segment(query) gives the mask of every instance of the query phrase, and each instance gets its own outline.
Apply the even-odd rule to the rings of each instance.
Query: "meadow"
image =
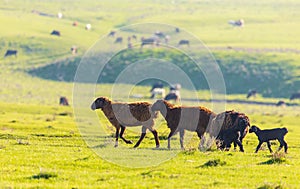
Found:
[[[143,0],[138,2],[113,0],[95,1],[64,0],[58,1],[0,0],[0,121],[0,188],[262,188],[299,188],[300,184],[299,178],[300,172],[299,140],[300,134],[299,121],[300,113],[299,100],[289,101],[290,94],[300,89],[300,69],[299,64],[300,34],[300,4],[297,0],[277,1],[272,0],[236,1],[232,0],[218,1],[194,1],[190,0],[172,1]],[[161,150],[155,150],[153,136],[149,132],[137,150],[121,141],[118,149],[113,148],[114,129],[100,111],[94,112],[90,110],[90,104],[96,96],[113,96],[116,100],[127,101],[144,100],[154,102],[149,96],[150,82],[135,86],[126,84],[114,85],[114,80],[131,61],[135,60],[136,52],[141,60],[149,57],[162,57],[187,71],[196,80],[200,78],[196,92],[183,87],[181,94],[185,105],[202,105],[215,110],[235,110],[246,113],[252,123],[262,128],[287,127],[290,132],[285,136],[289,146],[288,154],[278,153],[271,155],[265,145],[257,154],[253,153],[259,141],[254,134],[248,134],[244,140],[245,153],[232,150],[225,152],[217,150],[215,144],[207,151],[198,150],[199,140],[194,133],[188,132],[185,143],[186,149],[180,151],[178,135],[172,139],[172,150],[166,150],[168,129],[165,122],[161,116],[157,119],[156,124],[161,142]],[[139,23],[164,23],[178,28],[203,42],[220,67],[224,76],[228,103],[212,103],[213,98],[222,99],[224,94],[213,94],[201,81],[205,83],[186,58],[158,47],[147,47],[142,53],[138,51],[125,51],[107,64],[114,69],[105,71],[108,75],[103,83],[73,83],[77,67],[87,51],[99,41],[109,41],[103,45],[107,54],[126,48],[126,38],[123,44],[112,44],[114,39],[106,37],[110,31]],[[93,94],[81,91],[85,99],[83,107],[76,106],[78,95],[73,93],[78,86],[95,90]],[[140,127],[125,130],[125,136],[134,142],[138,140]],[[245,26],[241,28],[229,25],[227,20],[245,19]],[[292,106],[259,105],[250,102],[275,103],[282,99]],[[249,100],[245,98],[247,91],[252,88],[258,88],[258,97]],[[71,107],[58,106],[59,96],[65,96],[70,100]],[[18,56],[3,57],[7,49],[18,49]],[[181,48],[198,55],[200,49],[191,43],[190,47]],[[53,29],[61,31],[61,37],[49,35]],[[182,36],[171,35],[170,42],[176,43]],[[72,56],[70,49],[75,44],[78,48],[78,53]],[[113,94],[114,90],[125,90],[130,92]],[[93,28],[86,31],[84,27],[89,22]],[[56,18],[58,11],[63,13],[63,19]],[[131,31],[123,31],[124,36],[135,34]],[[152,34],[158,28],[146,28]],[[274,151],[277,147],[278,142],[271,143]],[[78,27],[71,26],[74,21],[78,21]],[[85,136],[85,131],[94,133],[90,136]],[[200,102],[189,100],[199,98]]]

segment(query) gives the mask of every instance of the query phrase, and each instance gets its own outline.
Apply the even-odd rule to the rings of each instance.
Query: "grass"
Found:
[[[111,31],[130,24],[152,22],[172,24],[202,40],[211,50],[216,59],[223,63],[227,77],[226,81],[231,94],[225,97],[230,100],[245,100],[244,91],[234,90],[229,82],[247,85],[237,80],[244,79],[242,73],[230,74],[230,66],[239,69],[244,65],[255,79],[246,84],[252,87],[260,81],[254,80],[259,76],[273,75],[261,88],[267,91],[268,85],[276,87],[279,80],[283,79],[285,83],[272,98],[264,98],[261,93],[254,101],[275,103],[279,100],[289,101],[287,91],[299,90],[299,50],[299,2],[295,0],[282,1],[266,0],[243,1],[237,2],[233,0],[219,1],[143,1],[137,2],[113,0],[96,1],[92,0],[83,1],[75,0],[71,2],[67,0],[57,1],[0,0],[0,56],[4,55],[7,49],[18,49],[18,57],[0,58],[0,188],[191,188],[297,188],[300,184],[298,179],[300,162],[299,151],[299,106],[278,107],[250,104],[238,104],[234,102],[223,105],[210,102],[212,92],[207,90],[192,92],[185,89],[181,90],[183,98],[193,99],[198,97],[203,100],[200,104],[215,110],[232,109],[246,113],[251,118],[251,123],[263,128],[286,127],[290,130],[286,137],[289,147],[289,153],[283,157],[279,154],[271,156],[265,147],[257,154],[253,153],[258,142],[255,135],[248,134],[243,142],[245,146],[245,153],[236,152],[231,149],[229,152],[221,152],[213,148],[204,152],[198,150],[199,139],[193,133],[187,132],[185,142],[186,150],[181,151],[178,136],[172,139],[172,150],[166,150],[168,130],[161,116],[156,123],[162,145],[160,150],[155,150],[153,137],[149,132],[140,147],[136,150],[120,141],[119,149],[114,148],[114,129],[100,112],[95,113],[86,108],[96,95],[112,97],[112,88],[120,90],[129,90],[128,94],[119,93],[114,95],[115,100],[128,101],[145,100],[149,101],[149,86],[141,86],[101,84],[96,86],[92,84],[75,84],[53,79],[53,72],[62,71],[70,77],[72,70],[67,67],[67,62],[75,64],[93,44]],[[77,105],[73,98],[73,91],[76,85],[95,89],[92,95],[85,91],[80,91],[87,104],[81,107],[58,107],[59,96],[66,96],[72,105]],[[141,128],[132,129],[127,128],[124,136],[136,143]],[[232,28],[227,21],[244,18],[246,24],[244,28]],[[30,70],[38,70],[51,67],[40,76],[28,74]],[[106,54],[121,47],[106,43]],[[78,55],[72,56],[69,49],[73,45],[78,46]],[[61,31],[62,37],[51,36],[50,32],[54,29]],[[176,43],[178,39],[187,37],[182,33],[176,38],[171,36],[172,43]],[[53,16],[43,16],[32,13],[33,9]],[[83,28],[88,23],[92,23],[92,28],[89,32]],[[59,12],[63,12],[63,20],[54,17]],[[195,102],[182,100],[185,105],[195,105]],[[158,28],[146,28],[151,35]],[[129,97],[141,93],[142,99]],[[125,38],[133,31],[123,31]],[[79,23],[78,27],[71,26],[74,21]],[[221,99],[223,95],[217,94],[216,97]],[[79,115],[76,108],[82,108]],[[64,69],[56,69],[59,64]],[[192,42],[191,48],[197,49]],[[200,167],[208,163],[208,167]]]
[[[72,107],[65,107],[45,105],[41,106],[22,104],[0,103],[1,110],[0,119],[2,119],[0,140],[1,170],[0,183],[1,187],[60,187],[64,188],[73,187],[81,188],[94,187],[110,188],[115,187],[146,188],[150,185],[155,187],[172,188],[179,188],[186,187],[186,183],[189,183],[189,188],[199,188],[199,185],[209,188],[241,188],[240,183],[234,181],[242,175],[247,178],[241,185],[245,188],[261,187],[266,183],[278,183],[279,179],[282,185],[288,188],[296,188],[299,184],[297,177],[300,165],[298,140],[299,134],[298,119],[296,115],[298,110],[293,107],[279,108],[275,110],[271,107],[259,107],[255,105],[243,106],[230,104],[228,108],[235,107],[239,111],[246,112],[253,124],[258,124],[263,128],[279,127],[281,123],[288,128],[289,132],[286,137],[289,147],[289,155],[271,157],[267,148],[255,155],[254,151],[258,141],[255,135],[248,134],[243,142],[245,146],[245,153],[236,152],[231,149],[228,153],[215,150],[203,152],[197,150],[199,141],[195,134],[188,132],[185,141],[186,150],[181,152],[178,135],[172,141],[172,150],[166,150],[167,142],[166,138],[161,138],[161,150],[154,150],[154,142],[153,137],[149,132],[138,150],[133,150],[131,145],[124,144],[121,140],[118,150],[113,148],[113,137],[114,130],[108,130],[97,137],[91,136],[90,140],[84,141],[80,133],[81,128],[75,125],[89,124],[84,122],[75,122],[73,115],[63,113],[72,111]],[[160,136],[167,136],[168,130],[160,116],[156,124]],[[134,130],[128,128],[125,133],[126,138],[137,141],[140,129]],[[103,114],[99,112],[101,128],[109,128]],[[280,163],[262,163],[275,159],[285,159]],[[170,178],[172,182],[164,182]],[[28,143],[27,146],[19,143]]]

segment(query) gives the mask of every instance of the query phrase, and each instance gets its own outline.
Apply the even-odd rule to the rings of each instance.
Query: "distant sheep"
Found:
[[[168,128],[170,128],[170,132],[168,136],[168,148],[171,149],[170,142],[172,136],[179,131],[180,135],[180,144],[182,149],[184,149],[184,145],[183,143],[185,130],[193,131],[197,132],[198,137],[201,139],[205,131],[211,120],[215,115],[212,111],[204,107],[195,107],[175,106],[164,100],[158,100],[152,105],[151,110],[155,112],[159,111],[165,119],[167,123]]]
[[[60,105],[65,106],[69,106],[69,104],[67,98],[62,96],[61,98],[60,96],[59,103]]]
[[[181,86],[180,84],[177,84],[170,86],[170,91],[164,99],[165,100],[174,100],[175,102],[179,102],[181,98],[180,92]]]
[[[256,97],[257,91],[255,90],[249,90],[246,97],[248,99],[251,97]]]
[[[18,51],[16,50],[7,50],[4,56],[5,57],[14,55],[16,58],[17,56]]]
[[[78,50],[76,46],[72,46],[70,50],[72,51],[70,52],[74,55],[77,54],[77,50]]]
[[[233,20],[228,21],[229,24],[233,26],[242,27],[244,26],[244,20],[242,19],[240,19],[235,21]]]
[[[141,40],[142,44],[141,42],[141,48],[145,45],[154,45],[158,46],[159,44],[159,40],[155,37],[147,38],[143,38],[142,36]]]
[[[284,137],[288,132],[287,128],[279,128],[262,130],[257,127],[257,126],[254,125],[250,128],[249,133],[253,133],[253,132],[257,135],[259,142],[259,143],[256,149],[255,153],[257,153],[263,143],[266,142],[270,152],[271,153],[273,152],[271,148],[270,140],[278,140],[280,144],[278,151],[280,151],[284,146],[284,150],[286,154],[287,152],[288,147],[286,142],[284,141]]]
[[[155,95],[161,95],[162,98],[165,98],[165,89],[163,88],[153,88],[155,89],[151,90],[151,97],[149,97],[153,99],[157,96]]]
[[[114,43],[122,43],[123,42],[123,38],[121,37],[117,37]]]
[[[156,148],[159,148],[159,142],[158,135],[157,131],[153,128],[154,124],[154,118],[157,116],[151,112],[150,109],[151,104],[147,102],[123,103],[113,102],[109,99],[105,97],[99,97],[92,103],[91,108],[92,110],[101,109],[107,118],[110,122],[116,129],[116,136],[115,147],[119,146],[118,145],[118,141],[119,135],[124,142],[128,144],[132,144],[132,141],[126,140],[123,136],[126,126],[130,127],[134,126],[138,126],[142,125],[142,133],[139,140],[135,145],[135,148],[139,146],[141,142],[144,138],[146,134],[146,130],[149,129],[153,133],[155,140],[156,144]]]
[[[160,82],[156,82],[158,83],[154,83],[150,91],[151,93],[151,97],[149,98],[153,98],[151,99],[156,98],[154,97],[158,94],[161,95],[162,98],[166,97],[165,96],[165,89],[163,88],[163,84]]]
[[[86,24],[85,29],[87,30],[91,30],[91,26],[92,28],[91,24]]]
[[[234,144],[235,149],[237,144],[238,145],[240,149],[241,152],[245,152],[242,143],[243,138],[244,138],[248,132],[250,125],[250,121],[248,117],[245,114],[237,112],[233,110],[229,110],[219,114],[214,118],[213,123],[214,126],[221,126],[220,132],[219,133],[217,137],[217,139],[221,141],[221,145],[220,148],[222,149],[229,150],[233,141]]]
[[[178,44],[178,46],[182,45],[186,45],[189,46],[190,45],[190,41],[188,40],[180,40]]]
[[[116,31],[112,31],[107,35],[113,37],[114,37],[116,33]]]
[[[287,104],[283,101],[281,100],[277,102],[276,105],[276,106],[280,107],[278,106],[285,106]]]
[[[300,99],[300,93],[293,93],[290,98],[290,100],[299,99]]]
[[[61,36],[61,35],[60,31],[54,30],[49,34],[57,36]]]

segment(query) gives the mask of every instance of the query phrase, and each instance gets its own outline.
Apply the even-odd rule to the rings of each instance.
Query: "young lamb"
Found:
[[[259,143],[256,149],[255,153],[257,153],[261,146],[263,142],[266,142],[270,152],[271,153],[273,152],[271,148],[270,140],[278,140],[280,144],[278,151],[280,151],[283,146],[286,154],[287,152],[288,147],[286,142],[284,141],[284,137],[288,132],[287,128],[279,128],[262,130],[257,127],[257,126],[254,125],[250,128],[249,133],[250,133],[254,132],[257,136],[259,141]]]
[[[207,127],[211,120],[215,115],[212,111],[204,107],[193,107],[175,106],[171,104],[164,100],[158,100],[152,105],[151,110],[155,112],[159,111],[165,119],[167,123],[168,128],[171,130],[168,136],[168,147],[170,150],[170,140],[173,135],[179,131],[180,135],[180,144],[182,149],[184,149],[183,141],[184,139],[184,131],[187,130],[191,131],[195,131],[200,139],[206,130]]]
[[[248,117],[245,114],[241,113],[231,110],[232,111],[226,111],[222,113],[217,115],[213,122],[214,124],[218,123],[214,121],[223,121],[222,124],[221,129],[217,137],[217,139],[221,141],[221,144],[220,149],[222,149],[229,150],[233,141],[235,149],[238,144],[241,152],[244,152],[242,141],[248,132],[250,126],[250,122]]]
[[[123,103],[113,102],[109,99],[105,97],[99,97],[92,103],[91,108],[92,110],[101,109],[107,118],[110,122],[116,129],[116,136],[115,147],[119,146],[118,145],[118,139],[120,134],[120,138],[128,144],[132,144],[132,141],[126,140],[123,136],[126,126],[130,127],[134,126],[138,126],[142,125],[142,132],[140,138],[133,148],[135,148],[139,146],[141,142],[144,138],[146,134],[146,130],[149,129],[153,133],[155,140],[156,144],[156,148],[159,148],[159,142],[158,135],[157,131],[153,128],[154,124],[154,120],[157,116],[150,111],[151,104],[147,102]]]

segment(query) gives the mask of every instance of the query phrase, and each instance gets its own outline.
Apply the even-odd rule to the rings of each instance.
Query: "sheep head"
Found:
[[[111,103],[111,102],[108,98],[102,97],[97,98],[92,104],[91,107],[92,110],[98,109],[101,109],[107,105]]]
[[[151,107],[151,111],[154,112],[160,111],[163,116],[165,117],[167,113],[167,109],[170,108],[171,104],[169,107],[169,103],[164,100],[157,100]]]
[[[249,133],[253,133],[254,132],[255,133],[259,130],[261,130],[256,126],[255,125],[251,126],[251,128],[249,129]]]

